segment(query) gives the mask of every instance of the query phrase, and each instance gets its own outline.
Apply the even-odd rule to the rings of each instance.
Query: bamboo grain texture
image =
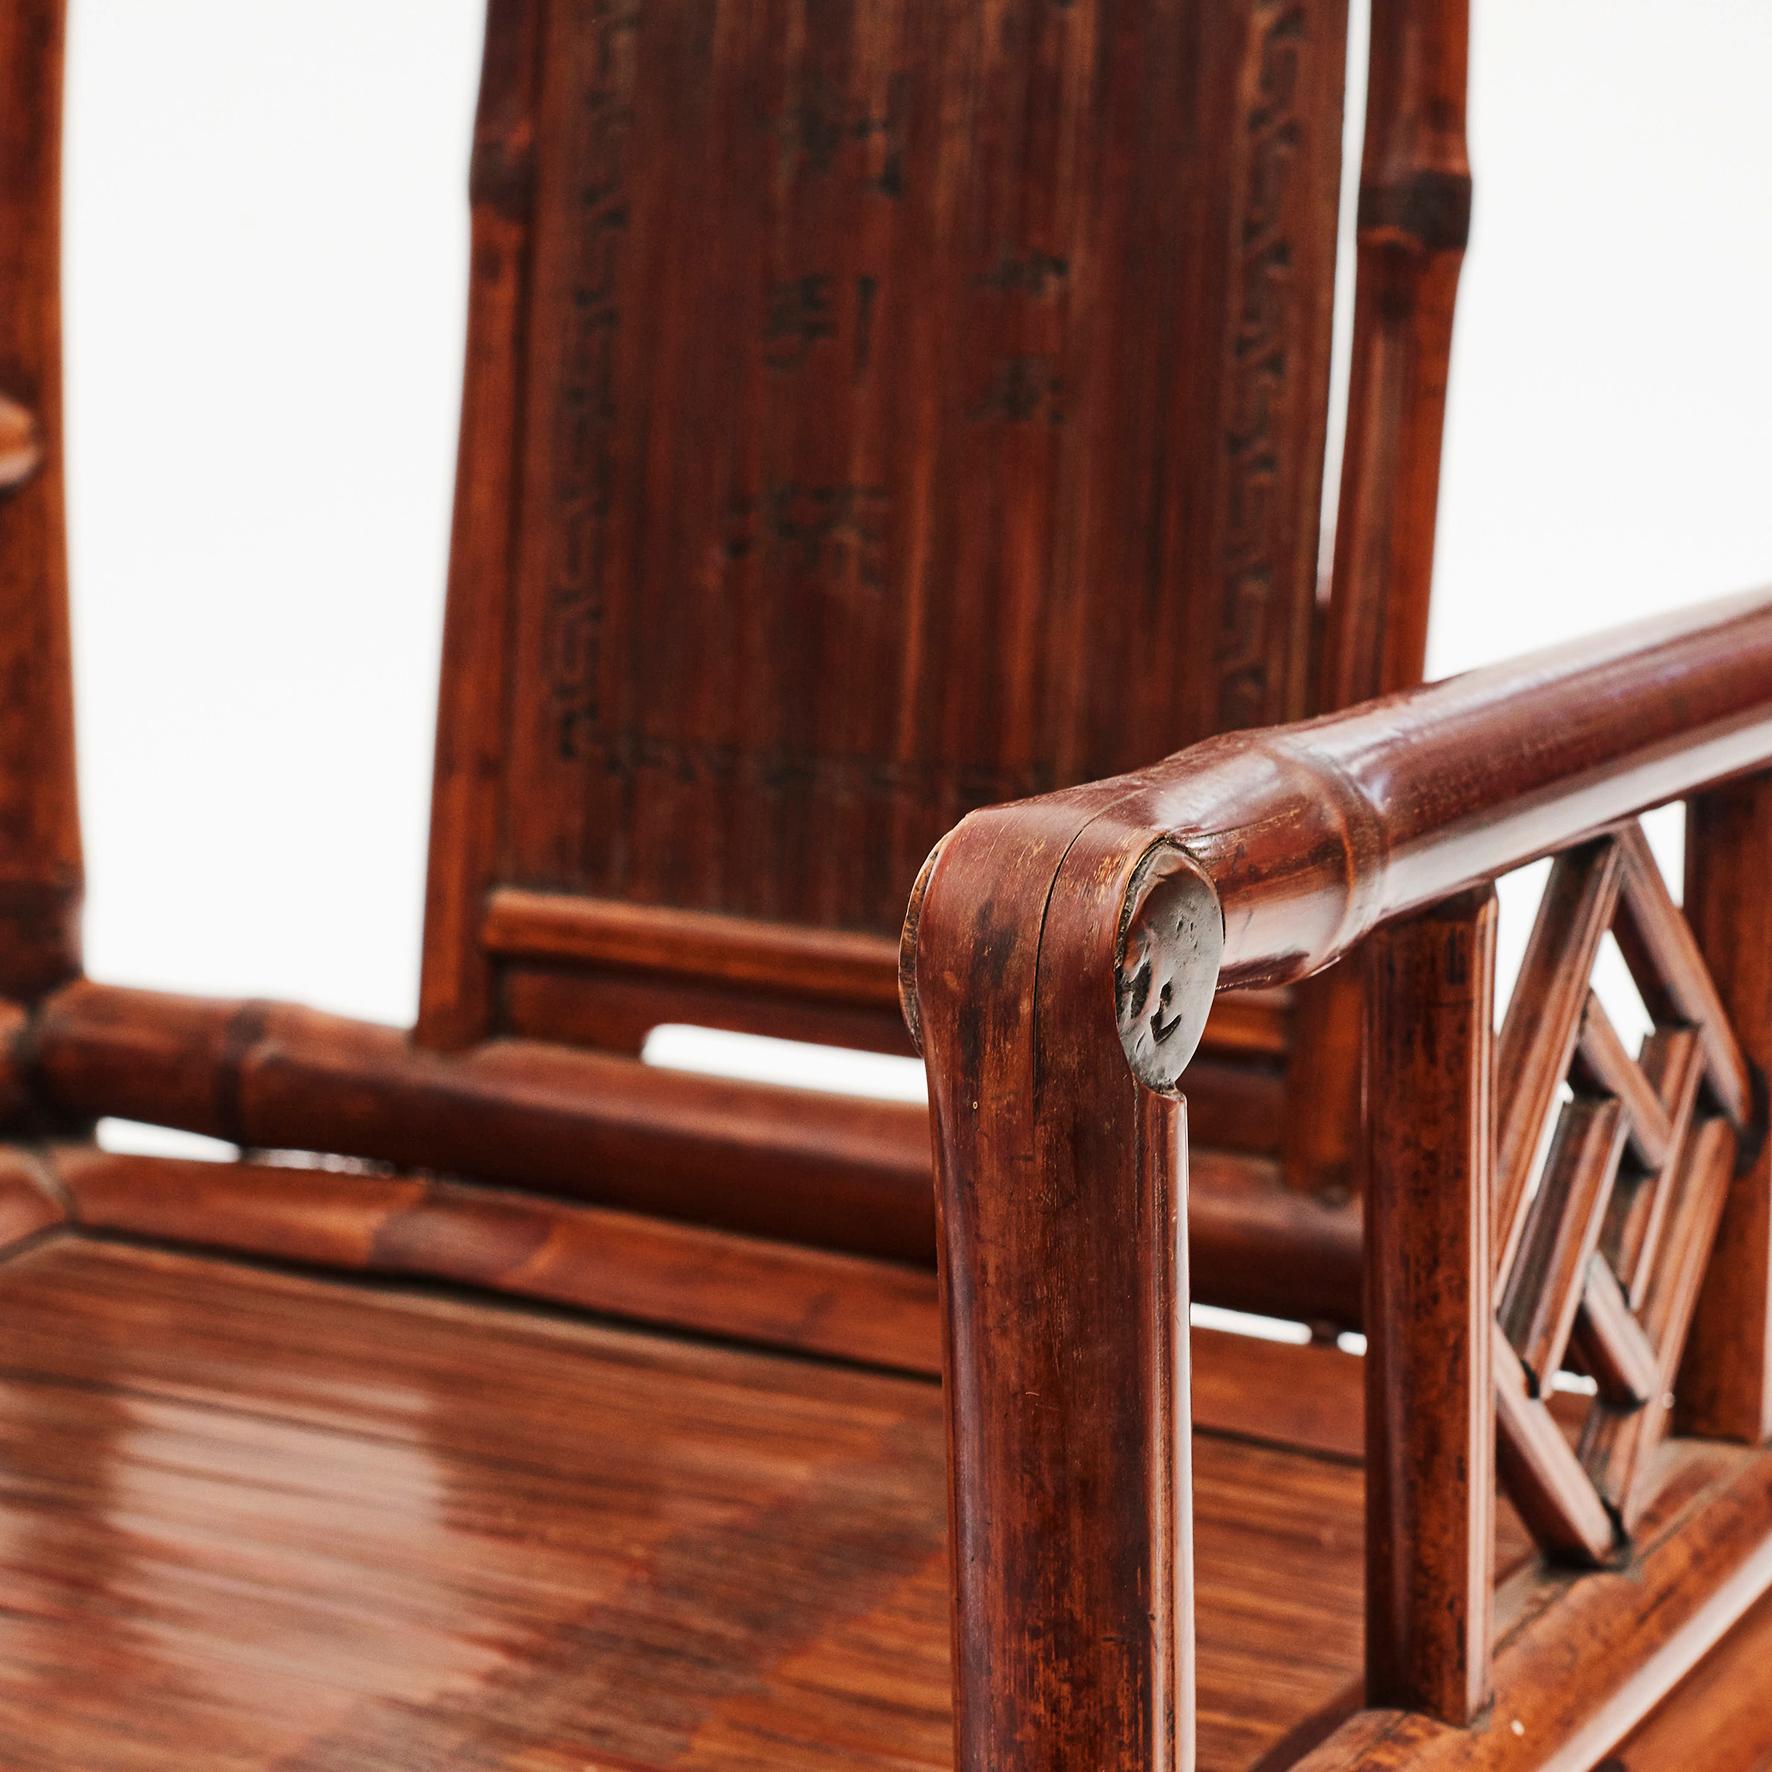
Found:
[[[433,1766],[736,1772],[949,1766],[943,1445],[936,1385],[432,1298],[372,1293],[149,1250],[61,1243],[0,1267],[0,1435],[9,1471],[8,1608],[0,1620],[0,1758],[19,1772],[282,1765],[305,1772],[403,1772]],[[1359,1471],[1354,1459],[1202,1435],[1197,1466],[1203,1767],[1240,1769],[1352,1676],[1358,1657]],[[1302,1660],[1273,1653],[1292,1638],[1311,1641]]]

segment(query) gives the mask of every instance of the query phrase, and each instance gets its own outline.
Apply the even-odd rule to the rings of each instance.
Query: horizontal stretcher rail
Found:
[[[207,999],[81,980],[50,995],[32,1014],[0,1002],[0,1123],[26,1124],[34,1111],[60,1118],[118,1117],[205,1134],[252,1149],[309,1151],[381,1161],[824,1248],[923,1264],[934,1261],[935,1234],[927,1116],[922,1105],[859,1099],[661,1069],[630,1058],[509,1039],[450,1054],[417,1046],[400,1030],[286,1004]],[[1212,1278],[1199,1295],[1212,1304],[1357,1322],[1359,1307],[1358,1211],[1327,1207],[1281,1186],[1270,1162],[1232,1152],[1200,1151],[1191,1232],[1197,1260]]]

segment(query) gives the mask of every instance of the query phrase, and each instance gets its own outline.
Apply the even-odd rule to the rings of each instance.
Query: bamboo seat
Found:
[[[13,1256],[0,1292],[0,1451],[7,1477],[0,1499],[0,1761],[14,1769],[276,1766],[302,1772],[405,1772],[447,1767],[806,1772],[838,1765],[895,1772],[951,1766],[942,1414],[935,1381],[552,1317],[459,1296],[366,1289],[201,1257],[70,1236]],[[1203,1767],[1243,1768],[1289,1727],[1343,1692],[1359,1668],[1358,1363],[1306,1347],[1262,1365],[1210,1334],[1202,1351],[1202,1393],[1224,1404],[1233,1385],[1267,1428],[1202,1434],[1195,1470],[1202,1614]],[[1310,1638],[1305,1659],[1277,1666],[1270,1645],[1291,1630]],[[1303,1386],[1328,1388],[1330,1404],[1301,1421],[1295,1398]]]
[[[820,1359],[536,1309],[461,1288],[370,1286],[267,1266],[56,1221],[53,1194],[14,1169],[0,1192],[5,1284],[0,1289],[0,1579],[0,1762],[21,1772],[275,1766],[289,1772],[396,1772],[465,1767],[657,1772],[811,1772],[836,1765],[895,1772],[952,1766],[943,1420],[936,1373]],[[1203,1772],[1285,1764],[1356,1704],[1362,1629],[1361,1361],[1337,1350],[1201,1329],[1193,1333],[1199,1764]],[[116,1198],[152,1199],[168,1181],[155,1159],[67,1155],[60,1171],[75,1209],[104,1220]],[[932,1297],[907,1314],[893,1274],[876,1275],[877,1358],[927,1366]],[[1496,1571],[1521,1611],[1534,1593],[1529,1536],[1509,1509],[1501,1516]],[[1772,1713],[1742,1680],[1724,1686],[1737,1741],[1772,1742]],[[1660,1456],[1693,1483],[1716,1449],[1674,1444]],[[1640,1732],[1650,1746],[1692,1722],[1672,1699]],[[335,1220],[374,1178],[337,1176],[329,1207]],[[1749,1659],[1765,1625],[1742,1626]]]

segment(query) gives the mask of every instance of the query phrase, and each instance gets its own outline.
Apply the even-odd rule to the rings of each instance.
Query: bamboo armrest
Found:
[[[1646,809],[1772,761],[1772,590],[1761,590],[1648,620],[1303,723],[1217,737],[1135,773],[970,815],[930,856],[907,918],[903,972],[907,1017],[919,1031],[917,936],[933,916],[967,918],[966,899],[1001,899],[1004,873],[1083,839],[1134,863],[1118,907],[1114,986],[1121,1035],[1136,1075],[1154,1089],[1170,1091],[1192,1056],[1215,990],[1299,980],[1339,960],[1379,923],[1500,875]]]

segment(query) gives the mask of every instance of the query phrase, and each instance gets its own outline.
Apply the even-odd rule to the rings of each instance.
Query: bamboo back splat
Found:
[[[629,1048],[657,1021],[680,1018],[899,1048],[890,952],[906,888],[932,843],[968,809],[1132,766],[1213,732],[1302,714],[1309,680],[1345,52],[1344,0],[1126,0],[1084,8],[1047,0],[1001,12],[958,1],[631,5],[625,0],[493,0],[474,174],[475,254],[461,483],[448,627],[421,1038],[450,1047],[499,1030]]]

